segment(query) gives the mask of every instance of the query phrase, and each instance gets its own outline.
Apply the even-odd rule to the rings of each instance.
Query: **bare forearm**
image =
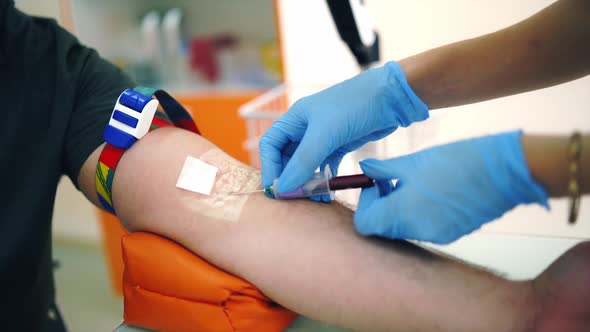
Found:
[[[351,222],[353,212],[337,204],[326,205],[307,201],[273,201],[261,195],[249,196],[237,214],[223,215],[203,202],[203,196],[176,188],[175,184],[186,156],[199,157],[217,155],[208,162],[215,163],[228,159],[219,159],[214,146],[197,136],[177,129],[159,129],[135,144],[123,157],[114,182],[114,200],[119,216],[131,230],[150,231],[173,239],[212,263],[253,283],[276,301],[304,315],[334,324],[359,330],[450,331],[525,330],[530,322],[533,307],[529,282],[515,283],[433,254],[411,244],[366,238],[357,235]],[[259,176],[258,172],[232,161],[223,165],[221,175],[231,173],[247,182]],[[223,211],[235,211],[235,205],[226,205]]]
[[[569,137],[561,136],[523,135],[522,140],[523,148],[531,174],[545,189],[551,197],[560,197],[568,195],[568,184],[570,173]],[[590,193],[590,136],[585,134],[582,138],[582,149],[579,162],[580,190],[582,194],[586,194]]]
[[[461,105],[529,91],[562,83],[590,74],[590,49],[587,45],[590,38],[590,2],[583,0],[561,0],[529,18],[508,28],[490,34],[444,46],[401,60],[400,63],[406,74],[409,83],[421,99],[432,109]]]

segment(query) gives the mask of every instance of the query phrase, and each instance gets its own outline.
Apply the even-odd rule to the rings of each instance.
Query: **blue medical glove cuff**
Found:
[[[511,166],[510,170],[511,174],[508,179],[495,179],[499,182],[510,181],[504,187],[504,194],[512,198],[512,200],[518,204],[526,204],[537,203],[549,210],[548,196],[546,192],[534,179],[531,174],[527,164],[521,141],[522,130],[509,132],[502,135],[498,135],[496,141],[498,151],[503,151],[505,157],[509,162]]]
[[[391,107],[397,110],[396,115],[397,115],[399,124],[403,127],[407,127],[415,122],[424,120],[429,117],[429,111],[428,107],[415,93],[409,84],[401,66],[396,61],[390,61],[384,65],[384,69],[388,71],[389,90],[395,94],[395,95],[388,99],[392,103]]]

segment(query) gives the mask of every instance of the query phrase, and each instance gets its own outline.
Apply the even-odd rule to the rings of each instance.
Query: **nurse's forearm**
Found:
[[[254,179],[258,181],[259,173],[224,156],[209,142],[186,131],[165,128],[154,131],[133,146],[123,157],[114,180],[114,202],[120,218],[130,230],[150,231],[171,238],[217,266],[251,282],[277,302],[301,314],[336,325],[364,331],[526,331],[531,324],[534,307],[531,282],[510,282],[488,273],[431,253],[406,242],[394,242],[362,237],[355,232],[352,222],[352,211],[338,204],[322,204],[309,201],[274,201],[260,194],[248,196],[241,210],[237,200],[211,202],[204,196],[176,188],[175,184],[185,158],[190,155],[221,166],[218,181],[224,182],[214,190],[234,186],[244,188]],[[218,210],[215,204],[225,204]]]
[[[590,48],[587,43],[590,38],[590,0],[560,0],[533,16],[519,23],[494,33],[444,46],[401,60],[400,63],[406,74],[410,85],[421,99],[432,109],[461,105],[529,91],[562,83],[590,74]]]
[[[527,163],[532,175],[545,189],[550,197],[560,197],[569,195],[568,186],[570,178],[570,172],[571,158],[569,150],[570,148],[570,137],[564,136],[553,136],[531,135],[526,134],[522,136],[522,143]],[[590,193],[590,135],[582,135],[580,160],[577,164],[579,177],[578,183],[581,195]]]

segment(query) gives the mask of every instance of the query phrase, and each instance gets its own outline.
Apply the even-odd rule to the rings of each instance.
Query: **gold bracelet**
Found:
[[[572,134],[569,143],[569,176],[568,189],[570,200],[569,216],[568,220],[570,224],[574,224],[578,218],[580,202],[580,190],[579,186],[580,180],[580,162],[582,146],[581,134],[577,131]]]

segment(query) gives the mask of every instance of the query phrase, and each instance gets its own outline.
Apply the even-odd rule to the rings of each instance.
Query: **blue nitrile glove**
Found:
[[[398,180],[395,191],[381,198],[376,187],[363,189],[354,218],[356,229],[363,235],[375,235],[395,239],[411,239],[442,244],[449,243],[479,228],[482,224],[496,219],[519,204],[538,203],[548,208],[547,195],[542,187],[534,181],[528,169],[520,140],[522,132],[518,131],[466,140],[435,147],[402,157],[381,161],[373,159],[361,161],[361,168],[366,175],[380,181]]]
[[[382,67],[369,70],[354,77],[313,95],[298,100],[260,139],[260,151],[262,167],[262,182],[265,187],[271,185],[274,179],[280,176],[277,191],[284,192],[294,190],[310,179],[318,166],[322,168],[329,164],[334,174],[338,172],[338,167],[343,156],[367,143],[384,137],[391,133],[399,126],[405,127],[416,121],[420,121],[428,118],[428,108],[412,91],[399,64],[395,62],[390,62]]]

